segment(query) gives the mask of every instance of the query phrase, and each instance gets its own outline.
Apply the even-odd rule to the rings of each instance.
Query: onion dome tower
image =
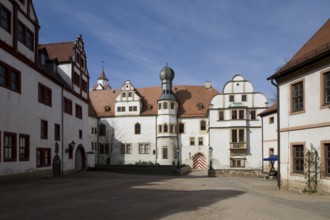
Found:
[[[173,69],[166,65],[166,66],[161,69],[160,74],[160,79],[162,83],[162,92],[160,97],[158,100],[157,130],[157,162],[162,165],[170,165],[174,163],[176,164],[179,162],[178,157],[178,146],[177,123],[177,119],[178,103],[173,93],[172,88],[172,82],[174,78],[175,74]]]

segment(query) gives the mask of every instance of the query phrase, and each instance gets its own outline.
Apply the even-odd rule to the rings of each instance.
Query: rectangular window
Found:
[[[11,32],[10,28],[11,30],[11,15],[10,11],[1,4],[0,5],[0,26],[5,30],[10,33]]]
[[[172,124],[170,124],[170,133],[173,133],[171,134],[175,133],[174,130],[174,125]]]
[[[82,85],[82,91],[83,91],[87,93],[88,91],[88,89],[87,82],[83,80],[81,81]]]
[[[232,129],[232,134],[231,132],[232,138],[232,143],[244,143],[245,141],[245,130],[243,129]]]
[[[184,133],[185,128],[184,130],[184,124],[183,123],[179,123],[179,133]]]
[[[36,151],[36,159],[37,167],[43,167],[50,166],[51,164],[51,149],[49,148],[37,148]]]
[[[256,111],[255,110],[251,110],[250,113],[251,120],[256,120]]]
[[[76,118],[82,119],[82,107],[80,105],[76,104],[75,107],[75,114]]]
[[[324,146],[324,150],[325,166],[325,174],[326,176],[330,176],[330,142],[329,144],[325,144]]]
[[[72,115],[72,101],[69,99],[64,97],[64,112],[68,114]]]
[[[244,110],[239,110],[239,119],[244,119]]]
[[[55,141],[60,141],[60,125],[59,124],[55,124],[54,127],[54,135]]]
[[[219,120],[222,121],[224,120],[224,111],[219,111]]]
[[[237,115],[237,111],[235,110],[233,110],[231,111],[232,115],[232,120],[237,120],[238,119]]]
[[[203,137],[199,137],[198,140],[198,144],[199,146],[203,146]]]
[[[27,161],[29,160],[30,150],[29,135],[25,135],[21,134],[19,136],[19,160],[22,161]]]
[[[121,147],[121,154],[131,154],[132,153],[132,149],[131,144],[122,144]]]
[[[293,172],[296,173],[302,174],[304,171],[304,145],[293,145]]]
[[[41,120],[41,139],[48,139],[48,121],[44,120]]]
[[[123,98],[126,97],[126,92],[123,92],[122,95]]]
[[[292,85],[292,112],[298,112],[304,110],[304,92],[303,81],[296,83]]]
[[[170,103],[171,105],[171,109],[174,109],[175,105],[176,104],[172,102]]]
[[[128,95],[128,97],[132,97],[132,92],[129,92]]]
[[[245,167],[245,159],[235,159],[231,158],[230,161],[230,166],[233,167]]]
[[[159,109],[162,109],[162,103],[159,103],[158,106]]]
[[[194,146],[195,144],[195,139],[196,138],[192,137],[190,139],[190,146]]]
[[[77,86],[78,87],[80,87],[80,77],[78,73],[74,72],[73,75],[73,84]]]
[[[38,93],[38,98],[39,102],[48,106],[52,106],[52,90],[46,86],[40,83],[39,82]]]
[[[163,108],[166,109],[168,109],[168,103],[166,102],[163,103]]]
[[[229,98],[229,102],[234,102],[235,100],[234,96],[235,97],[234,95],[230,95]]]
[[[247,96],[246,95],[242,95],[241,98],[242,102],[246,102],[247,100]]]
[[[167,147],[163,147],[162,152],[162,158],[164,159],[168,159],[168,148]]]
[[[150,144],[146,143],[147,144],[139,144],[139,154],[149,154],[150,152]]]
[[[34,49],[34,35],[32,31],[28,28],[20,21],[19,20],[18,27],[18,33],[17,31],[18,36],[17,36],[19,41],[28,48],[32,50]]]
[[[83,138],[83,134],[82,130],[79,130],[79,139],[82,139]]]
[[[4,161],[16,161],[16,134],[14,133],[4,132]]]
[[[274,117],[270,117],[269,120],[269,124],[273,124],[274,122]]]
[[[20,93],[21,89],[21,75],[19,71],[18,71],[12,67],[0,61],[0,86],[11,90],[16,92]]]
[[[324,91],[323,89],[324,97],[323,104],[325,105],[329,105],[330,103],[330,72],[328,72],[323,75],[324,79]]]
[[[239,129],[239,143],[244,143],[245,141],[243,140],[245,140],[244,136],[245,138],[245,133],[244,129]]]
[[[158,132],[161,133],[162,133],[162,125],[158,125]]]

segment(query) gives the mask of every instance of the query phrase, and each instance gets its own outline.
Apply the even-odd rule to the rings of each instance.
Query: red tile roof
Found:
[[[49,59],[53,59],[57,58],[59,63],[65,63],[70,61],[70,58],[73,52],[73,50],[74,42],[63,42],[59,43],[43,44],[39,45],[39,49],[45,48],[49,56]]]
[[[263,117],[274,113],[277,113],[278,107],[277,108],[277,103],[274,104],[262,112],[257,115]]]
[[[179,103],[178,116],[179,118],[202,117],[206,117],[208,108],[212,98],[219,93],[216,89],[212,88],[208,89],[203,86],[193,86],[183,85],[181,86],[173,86],[173,91],[176,98]],[[110,90],[102,90],[90,91],[89,98],[90,96],[90,103],[95,111],[98,117],[111,117],[115,116],[115,101],[116,97],[120,94],[121,90],[120,89],[116,90],[108,89]],[[155,86],[157,87],[137,88],[136,91],[140,96],[142,98],[143,106],[140,116],[157,115],[158,108],[157,101],[161,95],[161,86]],[[110,111],[106,112],[105,110],[105,106],[110,106]]]
[[[330,19],[328,19],[326,23],[317,31],[295,55],[291,58],[289,62],[280,69],[274,74],[270,77],[268,79],[276,78],[284,74],[285,73],[287,73],[294,68],[320,55],[325,53],[329,54],[330,50]]]

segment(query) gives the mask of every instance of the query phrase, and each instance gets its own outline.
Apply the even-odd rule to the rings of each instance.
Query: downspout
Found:
[[[97,165],[99,165],[99,129],[100,125],[99,127],[100,121],[99,117],[98,119],[97,117],[97,127],[96,131],[97,135],[97,141],[96,139],[97,143],[96,142],[97,145],[96,147],[97,151]]]
[[[264,172],[264,164],[263,160],[264,154],[264,129],[263,131],[264,127],[263,125],[264,121],[263,123],[263,117],[261,117],[261,121],[262,125],[261,124],[262,131],[261,129],[262,133],[262,159],[261,157],[262,165],[262,175]]]
[[[61,134],[61,163],[62,163],[61,168],[61,172],[63,176],[64,172],[64,100],[63,91],[63,87],[61,87],[61,127],[62,125]]]
[[[158,117],[158,112],[157,115],[155,118],[155,165],[157,164],[158,150],[158,137],[157,139],[158,132],[157,123],[158,119],[157,121]]]
[[[278,162],[277,179],[277,186],[280,191],[281,187],[281,162],[280,145],[280,93],[278,84],[274,83],[274,77],[271,81],[271,84],[275,86],[277,90],[277,146]]]

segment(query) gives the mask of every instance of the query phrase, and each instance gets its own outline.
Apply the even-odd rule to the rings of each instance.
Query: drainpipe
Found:
[[[280,191],[281,188],[281,162],[280,145],[280,93],[278,84],[275,83],[273,78],[271,81],[271,84],[275,86],[277,90],[277,145],[278,163],[277,180],[277,186]]]
[[[157,164],[158,150],[158,137],[157,139],[158,130],[157,126],[158,112],[157,115],[155,118],[155,164]]]
[[[101,119],[97,118],[97,127],[96,132],[97,130],[96,134],[97,132],[97,144],[96,142],[97,146],[96,145],[97,152],[97,165],[99,165],[99,130],[100,120]]]
[[[61,131],[61,172],[63,176],[64,173],[64,102],[63,87],[61,87],[61,128],[62,126]]]
[[[262,159],[261,157],[262,165],[262,175],[264,172],[264,164],[263,159],[264,155],[263,157],[264,153],[264,132],[263,128],[264,130],[263,121],[263,117],[261,117],[261,121],[262,125],[261,124],[262,131],[261,129],[262,133]]]

